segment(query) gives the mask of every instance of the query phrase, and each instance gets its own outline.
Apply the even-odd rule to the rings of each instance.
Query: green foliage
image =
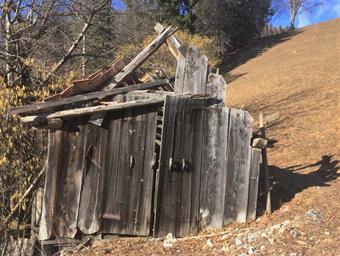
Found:
[[[241,48],[249,43],[260,35],[266,22],[267,18],[270,13],[270,0],[240,0],[236,1],[232,0],[217,0],[215,1],[201,0],[196,8],[197,18],[195,24],[197,32],[206,35],[214,37],[217,40],[215,45],[221,55],[227,51],[232,51]]]
[[[270,8],[271,0],[216,0],[212,1],[208,0],[160,0],[154,1],[128,0],[128,6],[132,11],[137,10],[134,15],[143,15],[143,19],[148,19],[154,22],[163,21],[163,23],[174,24],[193,33],[197,33],[209,37],[214,38],[213,46],[218,52],[220,56],[227,52],[233,51],[242,47],[248,44],[253,40],[259,37],[267,21],[269,16],[273,14]]]
[[[36,101],[40,101],[47,96],[54,92],[62,90],[76,74],[70,72],[69,76],[63,80],[45,87],[23,86],[16,86],[12,87],[8,86],[4,83],[4,79],[0,77],[0,224],[6,218],[16,203],[30,185],[46,161],[47,141],[47,131],[26,127],[20,121],[18,116],[9,114],[9,110],[16,106],[29,104]],[[29,212],[26,207],[29,202],[22,204],[20,211],[23,213],[17,221],[28,221]],[[32,66],[36,62],[33,60],[27,60],[24,65]]]
[[[44,159],[45,152],[43,140],[46,140],[44,132],[25,128],[20,122],[18,117],[9,114],[9,109],[15,106],[24,104],[33,99],[39,99],[48,93],[46,90],[33,90],[28,87],[22,86],[11,87],[7,88],[2,85],[0,91],[0,135],[1,139],[0,144],[0,176],[1,210],[1,214],[5,216],[0,216],[0,219],[4,217],[9,213],[11,207],[24,192],[31,182],[35,177],[37,172],[41,169]]]
[[[183,29],[187,29],[193,33],[195,29],[194,24],[196,18],[196,14],[192,10],[199,1],[200,0],[156,0],[160,8],[162,13],[161,17],[161,21],[167,22],[171,24],[175,24],[179,26]]]

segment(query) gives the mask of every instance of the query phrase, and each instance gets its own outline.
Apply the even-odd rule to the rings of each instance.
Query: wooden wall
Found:
[[[160,167],[156,180],[157,201],[155,203],[155,216],[154,235],[158,237],[164,236],[170,232],[179,237],[195,233],[199,230],[206,228],[221,228],[232,221],[244,222],[255,217],[257,197],[254,193],[255,189],[257,194],[257,180],[261,153],[252,150],[250,144],[253,120],[247,111],[217,106],[209,106],[209,102],[189,96],[166,96],[160,162]]]
[[[155,140],[158,105],[140,109],[135,109],[107,115],[102,126],[98,126],[88,122],[89,118],[82,118],[68,121],[61,130],[49,130],[48,163],[45,184],[42,215],[39,233],[39,239],[44,240],[56,238],[74,238],[79,231],[84,234],[93,234],[97,232],[102,232],[135,235],[150,235],[151,209],[154,178],[153,161],[155,149]]]
[[[74,238],[78,234],[91,234],[102,233],[145,236],[152,235],[159,237],[171,233],[178,237],[194,234],[205,228],[220,228],[233,221],[243,222],[255,219],[256,211],[258,178],[261,160],[261,151],[250,147],[253,120],[248,112],[240,109],[228,109],[223,102],[226,92],[226,85],[222,76],[210,72],[207,58],[195,47],[190,46],[184,56],[180,54],[177,69],[174,94],[166,96],[164,110],[160,116],[160,105],[108,113],[98,126],[91,123],[89,118],[80,118],[66,121],[62,130],[49,130],[48,163],[39,236],[40,240],[59,238]],[[123,100],[128,100],[125,96],[121,96]]]

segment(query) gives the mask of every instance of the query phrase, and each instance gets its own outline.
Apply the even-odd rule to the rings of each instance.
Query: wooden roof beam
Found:
[[[106,105],[101,105],[90,107],[79,108],[60,111],[50,114],[43,113],[38,115],[25,116],[20,118],[21,122],[25,125],[32,126],[39,128],[54,128],[60,129],[63,123],[63,119],[76,118],[76,117],[97,115],[98,114],[103,114],[107,112],[122,111],[129,109],[159,105],[162,106],[164,102],[165,96],[157,97],[158,98],[153,97],[146,99],[136,100],[125,102],[117,103],[119,102],[111,102]]]
[[[21,106],[13,108],[10,111],[11,114],[28,115],[33,115],[43,113],[49,113],[65,109],[67,107],[73,107],[78,106],[85,103],[93,101],[98,100],[98,101],[106,97],[121,94],[127,93],[131,91],[138,90],[143,90],[154,89],[158,87],[169,83],[168,78],[163,80],[155,81],[153,82],[133,85],[126,87],[118,88],[110,90],[106,90],[95,92],[79,95],[69,97],[61,99],[38,103],[30,105]]]
[[[47,119],[62,118],[70,118],[82,116],[87,115],[99,114],[100,113],[116,111],[120,111],[133,108],[141,107],[145,107],[153,105],[162,105],[164,101],[164,97],[159,97],[161,98],[152,98],[148,99],[136,100],[126,102],[118,103],[113,102],[110,104],[106,105],[102,105],[91,107],[80,108],[67,110],[56,112],[48,116],[47,115]]]

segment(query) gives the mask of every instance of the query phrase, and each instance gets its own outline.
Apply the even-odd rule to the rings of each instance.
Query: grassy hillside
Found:
[[[251,112],[256,119],[259,111],[272,112],[279,111],[281,116],[281,122],[270,130],[270,135],[279,141],[275,149],[270,154],[271,163],[283,166],[299,164],[309,164],[318,160],[324,155],[334,155],[334,159],[340,159],[340,19],[307,27],[294,33],[279,35],[259,43],[254,47],[246,50],[233,58],[231,64],[224,69],[230,70],[226,76],[229,83],[227,102],[229,106],[243,107]],[[235,59],[244,63],[235,68]]]
[[[232,57],[228,64],[224,66],[229,84],[227,100],[228,105],[234,107],[242,107],[250,111],[257,121],[259,111],[270,113],[279,111],[280,117],[278,123],[268,129],[268,137],[277,140],[274,148],[268,151],[273,183],[273,204],[276,211],[272,217],[275,221],[298,218],[295,224],[305,233],[305,238],[315,240],[306,242],[294,249],[306,255],[339,255],[335,238],[340,236],[339,222],[340,214],[339,200],[340,182],[339,176],[340,144],[340,18],[328,22],[310,26],[293,33],[287,33],[264,40]],[[309,223],[307,213],[310,208],[318,212],[323,219],[322,223],[316,225]],[[294,244],[294,239],[290,239],[284,251],[289,252]]]

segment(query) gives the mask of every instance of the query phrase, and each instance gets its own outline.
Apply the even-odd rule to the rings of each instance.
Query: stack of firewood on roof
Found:
[[[173,34],[176,29],[171,27],[164,28],[159,22],[155,27],[155,31],[160,34],[132,60],[126,65],[121,58],[114,60],[109,66],[96,71],[85,79],[73,81],[66,89],[59,93],[45,98],[43,102],[25,106],[16,107],[11,110],[11,114],[18,114],[23,124],[39,127],[59,128],[62,124],[61,118],[67,118],[79,116],[86,114],[97,116],[104,112],[111,111],[145,105],[156,104],[164,100],[159,92],[157,97],[152,97],[124,102],[113,101],[110,99],[119,94],[124,94],[135,91],[143,91],[156,90],[166,92],[173,92],[173,86],[170,81],[172,79],[160,79],[156,76],[145,73],[142,77],[138,77],[135,72],[144,62],[148,60],[159,47],[165,42],[176,59],[178,59],[183,47]]]

